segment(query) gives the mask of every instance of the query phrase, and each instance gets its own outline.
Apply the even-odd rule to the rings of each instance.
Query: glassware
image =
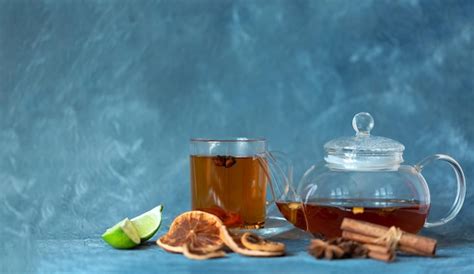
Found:
[[[197,139],[191,139],[191,154],[190,159],[191,165],[191,187],[192,209],[206,211],[219,217],[227,227],[242,229],[260,229],[266,226],[268,234],[274,233],[276,229],[280,231],[291,227],[280,222],[275,222],[275,218],[269,218],[272,212],[273,197],[279,189],[273,189],[273,184],[283,185],[289,184],[285,170],[286,168],[284,159],[279,165],[274,155],[267,150],[267,142],[264,138],[254,139],[243,138],[223,139]]]
[[[292,195],[283,195],[277,202],[278,207],[285,218],[296,226],[318,236],[329,237],[340,236],[341,232],[339,227],[344,217],[348,217],[380,224],[387,226],[395,226],[412,233],[416,233],[424,227],[432,227],[442,225],[453,219],[459,213],[465,198],[466,188],[464,174],[459,164],[450,156],[439,154],[427,157],[414,166],[402,164],[404,145],[392,139],[370,135],[375,124],[371,114],[362,112],[355,115],[352,122],[353,127],[357,134],[353,137],[345,137],[332,140],[328,142],[324,146],[326,153],[323,163],[314,165],[308,169]],[[446,217],[434,222],[427,222],[426,220],[430,207],[430,195],[428,186],[422,174],[424,167],[436,160],[440,160],[446,162],[453,168],[457,182],[457,193],[451,208]],[[294,187],[290,185],[288,189]]]

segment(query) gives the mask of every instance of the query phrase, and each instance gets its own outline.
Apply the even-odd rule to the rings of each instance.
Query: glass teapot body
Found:
[[[355,137],[334,139],[325,144],[326,155],[325,161],[310,167],[306,172],[297,186],[286,186],[284,193],[277,202],[277,206],[284,217],[295,226],[319,236],[329,238],[341,235],[340,224],[345,217],[371,222],[386,226],[396,226],[407,232],[416,233],[424,227],[442,225],[455,217],[461,208],[465,197],[465,180],[463,172],[459,164],[449,156],[441,154],[436,154],[425,159],[413,166],[403,164],[403,154],[404,146],[399,142],[383,137],[371,136],[370,131],[374,125],[372,117],[367,113],[358,113],[353,120],[353,126],[357,133]],[[454,202],[446,217],[434,222],[426,222],[430,207],[430,195],[427,183],[422,174],[423,167],[436,160],[441,160],[448,163],[453,168],[457,181],[457,194]]]
[[[298,204],[303,212],[303,219],[299,223],[295,222],[297,226],[314,234],[319,234],[325,237],[331,237],[340,236],[339,227],[342,221],[346,217],[362,220],[387,226],[396,226],[407,232],[416,233],[423,227],[429,210],[430,196],[427,184],[423,177],[413,166],[401,165],[396,169],[382,169],[374,171],[360,171],[339,169],[327,163],[322,163],[312,167],[302,179],[296,191],[301,200]]]

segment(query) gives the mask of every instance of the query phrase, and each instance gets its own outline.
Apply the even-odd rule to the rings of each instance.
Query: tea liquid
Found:
[[[266,209],[266,190],[268,178],[266,177],[267,167],[266,162],[256,157],[209,156],[197,156],[193,155],[191,158],[191,184],[192,208],[195,210],[202,210],[216,215],[221,218],[228,227],[255,228],[263,227],[265,219]]]
[[[310,232],[317,236],[322,236],[328,238],[341,236],[340,224],[345,217],[375,223],[389,227],[394,226],[398,227],[405,231],[412,233],[416,233],[423,227],[429,210],[429,206],[416,201],[396,200],[371,200],[343,199],[339,200],[335,199],[328,199],[326,200],[316,200],[305,204],[296,202],[277,202],[278,207],[283,216],[297,227]]]

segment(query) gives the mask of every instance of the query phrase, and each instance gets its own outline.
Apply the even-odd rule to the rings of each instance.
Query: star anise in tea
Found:
[[[236,162],[236,161],[235,157],[229,156],[225,156],[217,155],[213,160],[215,165],[220,167],[229,168],[233,166]]]

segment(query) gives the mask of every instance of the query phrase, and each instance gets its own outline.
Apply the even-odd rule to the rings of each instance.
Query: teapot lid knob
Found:
[[[370,135],[370,131],[373,129],[374,125],[374,120],[370,113],[364,112],[360,112],[353,117],[352,124],[357,136],[361,136]]]
[[[337,168],[341,168],[347,170],[362,170],[366,171],[384,169],[397,169],[403,161],[403,156],[404,146],[397,141],[383,137],[370,135],[370,133],[374,126],[374,119],[368,112],[359,112],[353,118],[352,125],[357,135],[350,137],[343,137],[330,140],[324,146],[326,153],[325,159],[327,163]]]

